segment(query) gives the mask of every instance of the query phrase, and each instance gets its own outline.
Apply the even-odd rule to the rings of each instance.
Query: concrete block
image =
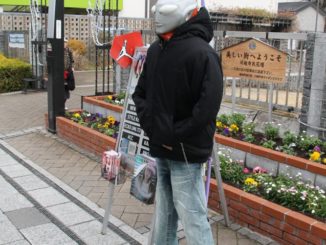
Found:
[[[250,153],[247,154],[246,162],[246,166],[250,168],[254,168],[258,166],[259,166],[266,169],[268,173],[270,173],[274,176],[278,175],[277,174],[278,162],[262,157],[254,155]]]
[[[14,179],[24,190],[29,191],[33,190],[38,189],[49,187],[48,184],[47,184],[37,177],[38,176],[32,175],[28,175],[30,176],[26,176],[18,177]]]
[[[36,245],[42,245],[46,244],[48,245],[69,244],[77,244],[69,237],[55,225],[51,223],[52,224],[45,224],[37,226],[35,226],[23,229],[20,230],[23,235],[28,239],[31,244]]]
[[[5,196],[1,196],[0,201],[0,210],[3,210],[1,211],[6,212],[20,209],[24,208],[33,207],[33,204],[28,201],[25,197],[18,193],[13,193],[15,194]]]
[[[75,204],[71,202],[67,203],[61,204],[47,208],[49,212],[59,219],[59,220],[67,226],[75,225],[81,223],[93,220],[95,219],[94,217],[90,215]]]
[[[19,165],[15,164],[17,165],[12,165],[8,166],[0,167],[2,171],[4,171],[8,176],[13,178],[16,177],[30,175],[32,175],[32,173],[26,168],[21,165]]]
[[[30,243],[28,241],[24,240],[19,240],[17,241],[11,242],[5,245],[30,245]]]
[[[298,173],[301,173],[302,179],[303,181],[311,183],[314,183],[315,175],[315,174],[308,171],[303,170],[295,167],[284,164],[280,164],[279,171],[279,175],[285,175],[290,174],[288,175],[294,178]]]
[[[8,155],[3,154],[2,156],[0,151],[0,167],[11,165],[17,165],[18,163],[17,161]]]
[[[24,239],[23,237],[12,223],[7,219],[0,221],[0,244],[4,244],[17,241],[19,240],[23,240]]]
[[[318,186],[326,191],[326,177],[321,175],[317,175],[316,177],[316,181],[315,185]]]
[[[43,206],[46,207],[53,206],[55,205],[64,203],[69,202],[69,200],[53,188],[51,187],[48,188],[38,189],[37,190],[29,191],[29,194],[38,202]]]
[[[0,189],[1,197],[13,195],[14,194],[19,192],[5,180],[5,179],[0,176]]]
[[[37,208],[25,208],[17,210],[8,212],[6,214],[9,220],[14,224],[16,228],[21,229],[25,228],[39,225],[43,224],[50,223],[50,220],[36,209]]]
[[[102,236],[101,231],[102,225],[99,221],[95,220],[96,221],[92,221],[77,225],[71,226],[70,229],[77,234],[80,238],[86,242],[86,244],[107,244],[110,240],[110,244],[120,244],[126,242],[122,238],[109,229],[107,229],[107,234]]]

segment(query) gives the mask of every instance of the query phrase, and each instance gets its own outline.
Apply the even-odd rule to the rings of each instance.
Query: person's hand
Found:
[[[172,151],[173,149],[173,147],[169,146],[163,144],[162,147],[168,150]]]

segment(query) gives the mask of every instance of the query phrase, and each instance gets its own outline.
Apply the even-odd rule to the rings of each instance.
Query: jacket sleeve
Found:
[[[146,76],[147,68],[146,61],[145,61],[143,70],[141,74],[132,97],[136,107],[137,116],[138,116],[141,128],[145,131],[145,132],[149,137],[151,134],[151,126],[150,111],[148,99],[149,95],[146,88],[147,86],[147,81]]]
[[[217,114],[219,110],[223,94],[223,75],[218,56],[212,52],[207,54],[207,58],[203,65],[205,66],[204,69],[205,74],[203,78],[200,94],[199,98],[194,107],[192,111],[192,116],[181,121],[176,122],[174,126],[174,130],[176,137],[180,140],[191,135],[195,131],[201,130],[208,125],[213,121],[215,122]]]

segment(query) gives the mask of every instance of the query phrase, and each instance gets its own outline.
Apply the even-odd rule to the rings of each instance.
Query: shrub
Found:
[[[265,135],[268,140],[275,140],[278,136],[279,138],[279,128],[274,126],[272,123],[267,123],[264,130],[265,131]]]
[[[68,41],[68,47],[72,50],[74,61],[74,67],[75,69],[79,69],[82,68],[82,67],[85,62],[85,57],[84,57],[86,53],[86,45],[82,41],[76,40],[72,40],[72,39]]]
[[[24,78],[31,77],[31,66],[28,64],[22,61],[15,59],[10,59],[0,54],[0,93],[8,92],[17,91],[22,89],[22,79]]]

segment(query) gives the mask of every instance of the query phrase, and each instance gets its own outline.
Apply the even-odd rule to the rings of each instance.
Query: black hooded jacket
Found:
[[[198,14],[175,30],[173,36],[169,41],[159,40],[153,43],[148,50],[146,61],[141,75],[132,97],[135,103],[141,126],[150,139],[150,154],[155,157],[179,161],[185,161],[181,145],[183,144],[187,159],[191,163],[204,163],[212,153],[213,139],[215,131],[216,117],[220,107],[223,89],[223,76],[218,56],[214,50],[208,44],[214,35],[208,12],[205,8],[201,8]],[[162,145],[172,146],[172,150],[166,149]]]

